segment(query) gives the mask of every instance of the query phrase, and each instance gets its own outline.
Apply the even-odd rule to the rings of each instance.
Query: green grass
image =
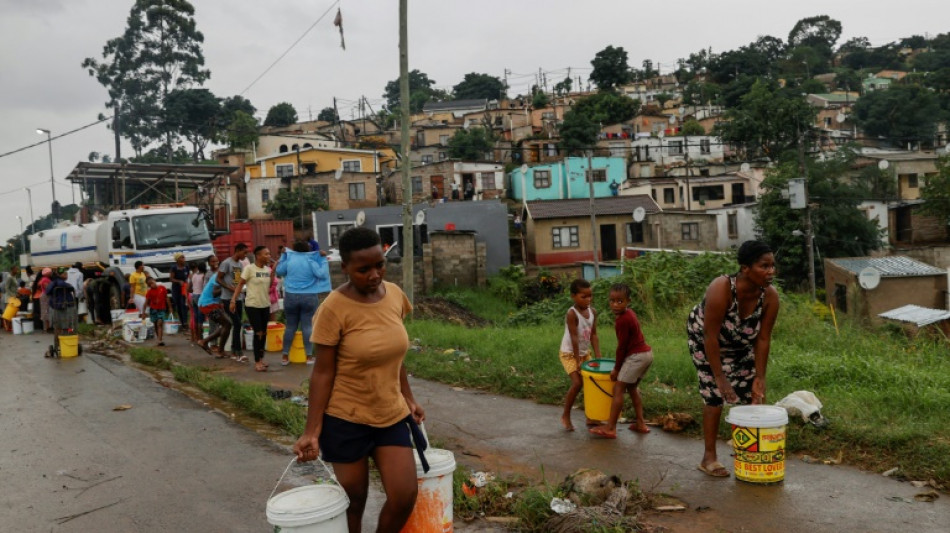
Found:
[[[831,322],[816,315],[811,305],[797,296],[782,295],[782,307],[773,337],[768,374],[768,401],[773,402],[796,390],[811,390],[824,403],[823,414],[831,420],[831,426],[823,431],[794,420],[789,425],[788,450],[824,459],[843,454],[845,461],[881,471],[898,465],[905,477],[950,482],[950,352],[945,341],[920,336],[912,340],[884,329],[874,330],[844,321],[838,334]],[[477,291],[455,291],[455,301],[481,302],[469,309],[487,309],[496,325],[484,328],[470,328],[432,320],[417,320],[407,324],[411,337],[421,339],[422,350],[407,357],[407,367],[418,377],[490,391],[547,404],[560,404],[569,383],[556,357],[563,329],[563,312],[548,311],[541,324],[516,327],[502,326],[496,317],[509,315],[514,309]],[[688,306],[641,320],[647,341],[654,349],[655,361],[642,387],[647,418],[673,412],[688,412],[700,421],[702,404],[696,389],[696,375],[686,346],[685,323]],[[617,343],[609,321],[599,321],[598,328],[602,356],[612,358]],[[467,355],[443,353],[450,347]]]

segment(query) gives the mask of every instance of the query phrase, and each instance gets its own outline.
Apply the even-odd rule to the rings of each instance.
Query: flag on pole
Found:
[[[345,43],[343,30],[342,19],[342,14],[340,8],[338,8],[338,11],[334,20],[333,24],[338,27],[339,27],[339,31],[341,40],[341,48],[345,51]]]

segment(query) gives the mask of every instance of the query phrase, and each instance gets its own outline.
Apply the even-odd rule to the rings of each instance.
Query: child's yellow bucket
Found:
[[[612,398],[613,383],[609,377],[614,367],[616,361],[609,359],[594,359],[584,362],[581,366],[581,373],[583,381],[584,403],[586,417],[593,420],[609,420]]]
[[[269,322],[266,329],[265,346],[265,351],[275,352],[277,351],[281,351],[283,347],[283,337],[285,330],[285,325],[277,322]]]
[[[761,484],[776,483],[784,480],[786,437],[786,428],[788,417],[786,410],[780,407],[761,405],[745,405],[731,408],[726,418],[726,422],[732,425],[732,438],[735,455],[735,476],[737,480]]]
[[[289,351],[288,358],[291,363],[306,363],[307,359],[304,344],[302,331],[298,330],[295,334]]]
[[[7,303],[7,305],[1,317],[5,320],[11,321],[17,314],[21,303],[19,299],[14,297],[10,297]]]
[[[79,356],[79,335],[59,335],[60,355],[61,358],[69,358]]]

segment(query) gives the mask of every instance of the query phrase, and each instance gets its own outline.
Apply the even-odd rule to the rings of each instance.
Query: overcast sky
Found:
[[[671,2],[546,0],[409,0],[409,68],[423,71],[447,90],[469,72],[484,72],[502,78],[508,69],[512,95],[529,90],[539,69],[545,72],[550,86],[567,75],[587,77],[594,54],[608,45],[625,47],[634,67],[649,58],[667,72],[677,59],[711,46],[714,53],[744,45],[765,34],[785,39],[796,20],[825,13],[843,23],[842,41],[864,35],[876,46],[915,34],[935,34],[948,31],[950,4],[933,0],[907,0],[897,3],[883,0],[795,1],[732,0]],[[0,0],[0,154],[43,140],[36,128],[50,129],[54,136],[95,121],[108,97],[105,90],[79,66],[85,57],[100,58],[104,42],[123,33],[132,0]],[[313,116],[337,98],[342,118],[350,118],[361,95],[378,111],[386,82],[398,77],[398,0],[342,0],[346,52],[340,49],[338,32],[332,24],[335,7],[280,63],[245,93],[263,117],[269,107],[284,100],[294,104],[301,119]],[[204,56],[212,78],[204,85],[221,98],[239,94],[332,5],[332,0],[194,0],[198,28],[204,35]],[[4,239],[18,232],[16,214],[30,221],[25,186],[32,186],[34,216],[47,215],[52,197],[48,152],[45,144],[0,159],[0,230]],[[111,131],[101,124],[52,142],[57,198],[65,205],[73,201],[64,177],[92,151],[113,153]]]

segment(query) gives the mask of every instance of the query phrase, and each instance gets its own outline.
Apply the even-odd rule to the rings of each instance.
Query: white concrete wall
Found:
[[[755,215],[753,206],[741,206],[706,210],[709,213],[716,214],[716,223],[718,230],[717,249],[721,250],[725,250],[737,248],[742,243],[756,238],[755,231]],[[734,213],[737,218],[737,237],[730,238],[728,230],[728,215]]]
[[[248,214],[248,218],[253,219],[268,219],[273,217],[264,211],[264,204],[262,201],[262,190],[267,189],[271,199],[275,198],[278,192],[283,186],[280,178],[256,178],[249,181],[246,187],[246,193]]]

